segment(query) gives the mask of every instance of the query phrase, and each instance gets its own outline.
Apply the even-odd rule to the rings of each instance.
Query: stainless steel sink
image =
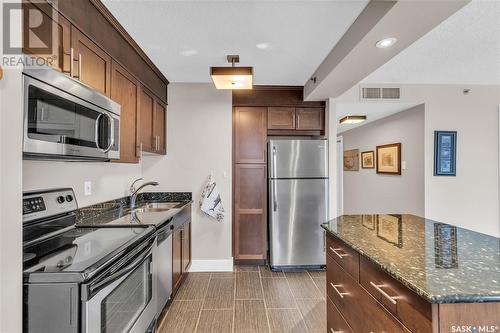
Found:
[[[182,203],[176,202],[167,202],[165,203],[149,203],[136,208],[129,211],[132,213],[143,213],[158,212],[162,212],[167,211],[174,208],[176,208]]]

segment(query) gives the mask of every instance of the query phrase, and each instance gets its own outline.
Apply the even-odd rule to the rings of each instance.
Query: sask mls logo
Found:
[[[3,3],[3,53],[6,55],[20,55],[24,53],[40,55],[49,55],[53,54],[53,28],[54,22],[51,18],[55,12],[52,8],[45,3],[39,2],[40,8],[48,8],[46,12],[39,9],[35,0],[31,3],[27,2],[22,3]],[[20,33],[19,29],[22,25],[22,39],[18,38]]]
[[[450,332],[453,333],[464,333],[468,332],[473,333],[490,333],[499,332],[499,327],[495,325],[452,325],[450,328]]]

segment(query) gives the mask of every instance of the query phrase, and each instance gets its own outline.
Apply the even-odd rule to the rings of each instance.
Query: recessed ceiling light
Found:
[[[181,55],[186,56],[186,57],[195,55],[199,52],[197,50],[193,49],[187,49],[189,50],[185,50],[181,52]]]
[[[260,43],[256,44],[256,47],[259,49],[266,49],[270,47],[270,44],[265,42],[264,43]]]
[[[368,116],[364,115],[352,115],[350,116],[346,116],[340,119],[339,123],[342,124],[355,124],[360,123],[366,120]]]
[[[386,48],[390,47],[396,43],[397,41],[397,39],[393,37],[389,38],[386,38],[378,41],[375,45],[378,48]]]

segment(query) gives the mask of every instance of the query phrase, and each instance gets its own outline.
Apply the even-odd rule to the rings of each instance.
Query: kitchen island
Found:
[[[465,229],[411,215],[344,215],[321,225],[327,231],[327,262],[328,332],[464,332],[467,328],[472,332],[499,332],[500,323],[500,239]]]

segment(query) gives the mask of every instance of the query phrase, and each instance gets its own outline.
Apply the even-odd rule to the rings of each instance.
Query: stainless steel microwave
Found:
[[[24,158],[31,159],[93,160],[104,161],[120,158],[120,105],[89,87],[51,68],[28,68],[23,70],[24,98],[24,131],[23,154]]]

